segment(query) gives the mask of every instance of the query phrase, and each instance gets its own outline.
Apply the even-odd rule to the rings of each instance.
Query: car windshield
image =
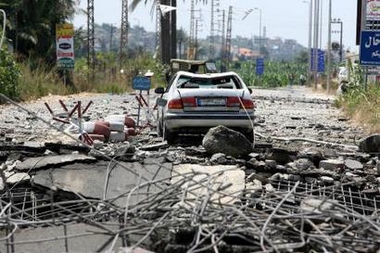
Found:
[[[201,88],[199,89],[213,88],[236,89],[242,88],[239,82],[235,76],[221,76],[209,78],[207,77],[198,77],[182,76],[178,78],[177,83],[177,87],[180,88]]]

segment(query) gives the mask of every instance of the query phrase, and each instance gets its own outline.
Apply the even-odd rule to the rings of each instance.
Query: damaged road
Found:
[[[380,205],[380,167],[379,163],[380,135],[367,135],[364,130],[345,119],[333,105],[334,97],[312,92],[306,87],[293,87],[292,89],[254,90],[254,98],[256,103],[255,142],[252,149],[238,133],[222,127],[213,128],[200,143],[194,144],[194,138],[183,138],[177,145],[169,146],[157,136],[148,113],[141,113],[136,129],[139,134],[131,136],[125,141],[111,141],[95,140],[93,145],[81,144],[74,135],[70,136],[56,128],[47,126],[41,119],[51,122],[51,116],[44,106],[45,99],[26,104],[1,106],[0,147],[1,176],[0,183],[0,252],[291,252],[375,252],[379,251],[380,235],[379,209]],[[85,121],[100,120],[110,115],[129,115],[137,119],[138,105],[132,93],[122,96],[107,94],[64,98],[48,97],[52,110],[58,111],[60,106],[55,100],[62,99],[72,109],[79,99],[85,104],[93,103],[86,113]],[[149,101],[154,101],[154,94]]]

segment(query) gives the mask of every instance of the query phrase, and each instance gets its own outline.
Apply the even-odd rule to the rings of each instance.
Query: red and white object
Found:
[[[105,125],[101,122],[84,122],[83,125],[83,130],[88,133],[91,134],[103,135],[107,140],[110,137],[111,131],[109,127]]]
[[[123,122],[117,122],[111,121],[113,122],[107,121],[99,121],[99,123],[101,123],[110,128],[110,131],[123,132],[125,128],[125,126]]]
[[[121,115],[110,115],[104,118],[104,121],[113,122],[121,122],[127,127],[136,127],[136,122],[134,118],[132,116],[128,115],[123,115],[123,114]]]

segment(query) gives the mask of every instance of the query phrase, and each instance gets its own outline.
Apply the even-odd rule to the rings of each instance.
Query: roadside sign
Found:
[[[60,68],[69,69],[73,69],[74,67],[74,28],[73,24],[69,24],[67,23],[65,24],[60,24],[56,25],[56,47],[57,63],[57,67]]]
[[[137,76],[133,78],[133,89],[138,90],[150,90],[151,84],[150,79],[147,77],[141,76]]]
[[[256,61],[256,75],[263,75],[264,73],[264,59],[262,58],[257,58]]]
[[[325,59],[324,55],[324,51],[320,49],[317,49],[317,72],[321,73],[325,71],[325,66],[324,59]],[[314,64],[315,66],[314,54],[315,50],[313,47],[310,52],[311,56],[310,58],[311,62],[311,67],[310,71],[314,71],[315,69]]]
[[[362,31],[361,33],[360,50],[360,57],[359,57],[361,65],[372,66],[380,65],[380,31]]]

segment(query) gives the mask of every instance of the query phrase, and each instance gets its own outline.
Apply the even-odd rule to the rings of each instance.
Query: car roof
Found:
[[[235,72],[231,71],[227,72],[215,73],[206,73],[202,74],[189,72],[185,71],[179,71],[175,74],[180,75],[184,75],[192,77],[207,78],[216,78],[221,77],[235,75],[233,76],[237,76],[239,75]]]

